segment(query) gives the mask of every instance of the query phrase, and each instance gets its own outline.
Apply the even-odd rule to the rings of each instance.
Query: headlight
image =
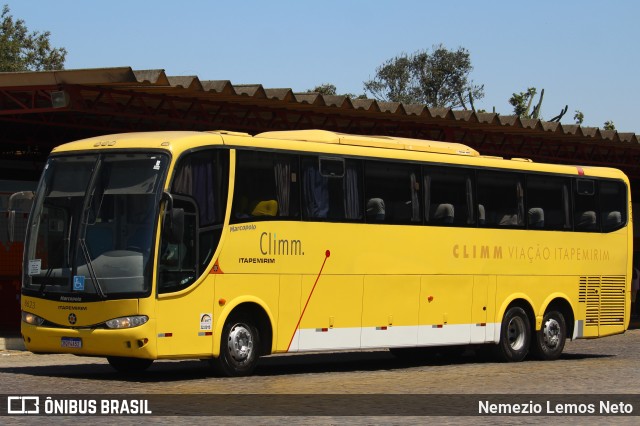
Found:
[[[38,326],[43,324],[44,320],[43,318],[28,312],[22,311],[22,321],[29,324]]]
[[[145,324],[148,320],[148,316],[129,316],[127,317],[122,317],[109,320],[105,323],[108,328],[113,329],[133,328]]]

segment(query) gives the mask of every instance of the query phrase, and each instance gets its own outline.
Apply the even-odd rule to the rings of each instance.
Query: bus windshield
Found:
[[[115,298],[147,293],[150,289],[153,258],[153,246],[160,199],[168,161],[167,156],[155,153],[117,153],[113,154],[62,156],[49,159],[37,191],[29,223],[26,241],[23,290],[56,297],[64,295],[85,298]]]

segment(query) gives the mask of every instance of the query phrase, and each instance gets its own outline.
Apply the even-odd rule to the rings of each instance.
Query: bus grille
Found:
[[[580,277],[579,296],[579,303],[586,303],[586,315],[585,326],[616,325],[624,324],[625,310],[625,276],[586,276]]]

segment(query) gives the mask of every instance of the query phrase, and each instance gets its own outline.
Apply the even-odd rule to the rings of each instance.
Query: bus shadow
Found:
[[[386,350],[379,351],[323,353],[288,355],[275,355],[262,358],[254,372],[254,376],[274,376],[319,373],[387,371],[419,367],[438,367],[467,364],[496,363],[495,359],[468,351],[458,356],[433,356],[423,359],[402,359],[396,357]],[[225,378],[217,378],[205,361],[191,360],[189,361],[164,361],[156,362],[146,371],[135,374],[118,373],[107,364],[75,364],[15,367],[0,367],[0,373],[18,374],[34,376],[107,381],[125,381],[146,383],[198,380],[211,378],[225,380],[234,380]],[[614,356],[605,354],[564,353],[559,360],[571,361],[604,358]]]
[[[569,361],[574,360],[592,359],[607,358],[613,357],[616,355],[610,354],[596,354],[588,353],[590,354],[582,353],[563,353],[560,359]]]
[[[492,364],[499,363],[495,358],[484,353],[476,354],[472,349],[458,355],[439,355],[431,356],[421,359],[409,359],[399,358],[385,350],[377,352],[355,352],[320,354],[310,354],[290,356],[276,356],[264,358],[255,370],[254,375],[261,376],[269,376],[299,374],[367,371],[392,370],[419,367],[439,367],[469,364]],[[607,354],[585,354],[571,353],[562,355],[560,360],[576,360],[606,358],[612,356]],[[524,362],[538,361],[528,359]]]
[[[187,361],[155,362],[148,370],[138,373],[126,374],[115,371],[108,363],[100,364],[73,364],[41,366],[12,367],[0,368],[0,373],[19,374],[42,377],[97,380],[102,381],[158,382],[202,379],[207,377],[207,364],[196,360]]]

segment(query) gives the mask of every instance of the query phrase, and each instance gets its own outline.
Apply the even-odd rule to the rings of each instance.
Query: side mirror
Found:
[[[173,208],[168,214],[169,221],[169,225],[166,229],[167,233],[166,235],[169,243],[174,244],[178,244],[182,242],[184,237],[184,208]]]
[[[35,197],[35,192],[31,191],[21,191],[23,192],[18,192],[11,195],[8,202],[8,238],[9,242],[15,242],[15,219],[16,207],[22,203],[23,208],[27,203],[29,207],[23,210],[29,210],[34,197]]]
[[[15,210],[9,210],[8,213],[8,220],[7,224],[8,228],[8,241],[10,242],[14,242],[15,238]]]
[[[164,223],[163,224],[163,234],[170,244],[178,244],[182,242],[184,237],[184,208],[174,208],[173,203],[173,196],[169,193],[165,191],[163,194],[162,199],[167,202],[166,206]]]

